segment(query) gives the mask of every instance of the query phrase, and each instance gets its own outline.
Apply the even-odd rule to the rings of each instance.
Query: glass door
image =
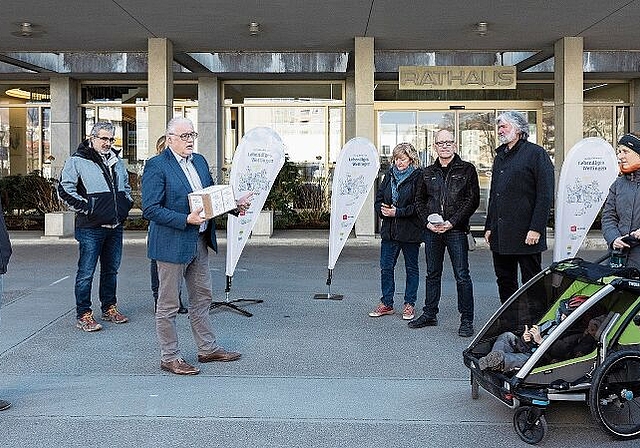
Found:
[[[419,153],[422,165],[427,166],[433,163],[436,157],[433,147],[434,131],[441,129],[450,129],[456,137],[459,157],[474,164],[478,173],[480,188],[480,206],[472,218],[472,225],[483,225],[486,215],[491,179],[491,173],[495,151],[498,145],[495,118],[505,110],[518,110],[527,116],[529,124],[530,141],[537,142],[538,128],[542,123],[542,108],[534,110],[515,107],[511,109],[505,107],[493,108],[491,104],[484,108],[482,104],[472,104],[460,109],[451,110],[447,104],[444,110],[403,110],[396,106],[389,110],[378,110],[377,121],[377,143],[381,159],[381,172],[385,172],[389,165],[392,150],[398,143],[407,142],[413,144]]]
[[[486,216],[491,177],[491,172],[496,145],[495,111],[469,111],[469,112],[458,112],[459,124],[457,136],[458,146],[458,151],[461,158],[474,164],[477,169],[480,187],[480,204],[476,212],[476,215]]]

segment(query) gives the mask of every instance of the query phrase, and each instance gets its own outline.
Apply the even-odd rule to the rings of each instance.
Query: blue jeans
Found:
[[[93,278],[98,260],[100,260],[100,272],[99,295],[102,312],[106,311],[110,306],[116,304],[117,273],[121,263],[123,240],[123,229],[121,225],[113,229],[104,227],[86,228],[75,228],[75,238],[79,243],[79,258],[75,284],[76,312],[78,319],[86,312],[91,311],[91,293]]]
[[[499,335],[492,348],[492,351],[500,351],[504,352],[504,371],[509,372],[521,368],[531,356],[531,353],[522,353],[518,351],[517,344],[518,337],[510,332],[506,332]]]
[[[458,299],[458,310],[461,315],[461,320],[472,322],[474,317],[474,309],[473,286],[469,271],[468,254],[468,242],[466,233],[459,230],[450,230],[441,234],[425,230],[425,251],[427,266],[425,305],[423,309],[426,316],[430,318],[435,318],[439,310],[438,306],[441,296],[441,281],[445,249],[448,251],[456,283]]]
[[[382,303],[389,307],[393,307],[395,290],[394,269],[401,250],[404,256],[406,275],[404,302],[415,306],[419,281],[419,268],[418,264],[420,243],[407,243],[383,239],[381,242],[381,254],[380,259],[381,277]]]

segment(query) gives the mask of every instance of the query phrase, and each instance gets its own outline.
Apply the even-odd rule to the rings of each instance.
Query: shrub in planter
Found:
[[[59,199],[56,190],[58,180],[42,177],[39,171],[35,171],[27,175],[13,175],[0,178],[0,194],[8,228],[26,230],[44,230],[44,214],[52,212],[62,211],[66,208]]]
[[[295,164],[290,161],[288,156],[286,156],[284,165],[276,178],[263,208],[274,211],[274,227],[279,229],[288,227],[297,221],[296,212],[294,208],[294,203],[298,196],[301,183],[301,178],[299,169]]]

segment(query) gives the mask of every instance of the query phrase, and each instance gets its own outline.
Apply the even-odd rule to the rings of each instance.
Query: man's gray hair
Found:
[[[516,131],[520,133],[522,139],[527,140],[529,136],[529,124],[524,114],[520,112],[511,110],[513,111],[506,111],[500,114],[496,119],[496,123],[505,122],[509,123],[514,127]]]
[[[190,125],[192,129],[194,128],[193,123],[190,119],[183,117],[174,117],[168,122],[166,132],[166,136],[173,133],[178,125],[179,124],[186,124]]]
[[[112,123],[108,122],[98,122],[93,125],[89,135],[91,137],[96,137],[98,134],[100,130],[104,130],[108,132],[112,135],[115,135],[115,127]]]

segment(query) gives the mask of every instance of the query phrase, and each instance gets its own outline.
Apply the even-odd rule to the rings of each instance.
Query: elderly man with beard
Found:
[[[554,169],[549,157],[543,148],[527,140],[529,136],[529,124],[522,113],[515,111],[507,111],[497,116],[498,136],[501,145],[497,148],[492,170],[491,185],[485,229],[485,239],[492,252],[494,269],[496,276],[500,302],[504,303],[518,288],[518,268],[520,269],[521,279],[523,284],[541,271],[541,253],[547,249],[546,234],[546,227],[554,195]]]
[[[116,304],[117,273],[121,263],[123,240],[123,224],[133,204],[127,172],[123,162],[112,148],[114,141],[115,128],[110,122],[98,122],[93,127],[87,140],[83,141],[72,156],[66,161],[61,174],[58,193],[63,202],[76,213],[75,228],[75,237],[79,244],[79,257],[75,288],[77,327],[88,332],[101,330],[102,325],[95,321],[91,308],[91,292],[93,277],[99,259],[100,261],[100,274],[99,297],[101,302],[102,320],[118,324],[127,322],[128,318],[119,311]]]

